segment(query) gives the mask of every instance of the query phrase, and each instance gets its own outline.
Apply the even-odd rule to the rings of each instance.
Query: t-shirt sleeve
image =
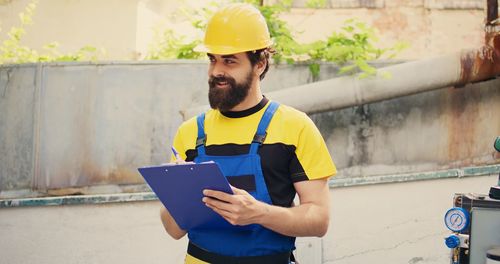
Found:
[[[174,138],[173,145],[173,146],[179,154],[182,159],[185,160],[186,160],[186,146],[184,143],[182,136],[183,133],[181,132],[182,128],[183,127],[179,127]],[[175,162],[176,160],[175,156],[174,155],[172,151],[171,159],[170,162]]]
[[[291,164],[292,180],[295,182],[306,180],[320,179],[330,177],[336,174],[337,170],[321,134],[313,122],[308,116],[304,114],[304,125],[299,133],[295,153],[294,161]]]
[[[186,127],[184,124],[178,128],[176,133],[175,134],[173,146],[178,153],[179,151],[179,156],[181,156],[182,160],[186,160],[187,154],[186,156],[187,146],[185,140],[183,136],[187,133],[185,131]],[[170,158],[170,162],[175,162],[175,157],[173,152],[172,151],[172,155]]]
[[[182,159],[186,161],[188,151],[195,148],[197,132],[197,128],[196,117],[194,117],[189,120],[181,124],[178,129],[174,138],[173,142],[173,146],[177,151]],[[173,153],[172,153],[170,162],[174,162],[175,160]]]

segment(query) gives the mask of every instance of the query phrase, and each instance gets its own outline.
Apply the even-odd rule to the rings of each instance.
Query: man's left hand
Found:
[[[230,194],[213,190],[204,190],[203,193],[205,196],[202,201],[210,208],[216,212],[233,225],[245,225],[257,223],[259,218],[266,213],[268,205],[257,200],[246,191],[232,186],[231,187],[234,194]]]

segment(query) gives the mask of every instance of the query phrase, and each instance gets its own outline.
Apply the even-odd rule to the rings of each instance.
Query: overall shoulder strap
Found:
[[[206,136],[204,128],[205,114],[206,113],[203,113],[197,116],[197,123],[198,131],[196,143],[196,147],[198,154],[198,156],[205,155],[205,150]]]
[[[263,144],[267,135],[267,129],[275,113],[279,106],[279,103],[272,101],[271,101],[269,105],[265,111],[261,119],[257,128],[257,131],[252,141],[249,153],[252,154],[256,154],[259,146]]]

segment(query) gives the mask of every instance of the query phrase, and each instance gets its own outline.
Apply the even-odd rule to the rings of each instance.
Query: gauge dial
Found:
[[[454,232],[460,232],[468,227],[469,221],[469,214],[465,209],[457,207],[455,207],[450,209],[446,212],[444,220],[445,220],[445,224],[447,228]]]

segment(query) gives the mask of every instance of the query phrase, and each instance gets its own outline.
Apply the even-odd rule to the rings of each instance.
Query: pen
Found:
[[[174,155],[177,161],[182,161],[182,159],[176,149],[172,146],[171,148]]]

